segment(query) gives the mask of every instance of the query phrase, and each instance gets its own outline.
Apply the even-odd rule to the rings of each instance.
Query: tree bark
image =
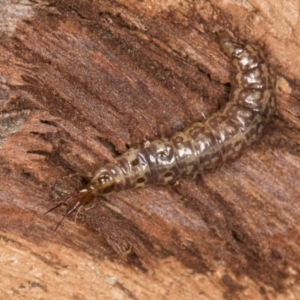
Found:
[[[0,172],[1,298],[89,299],[296,299],[300,297],[299,273],[300,251],[300,164],[300,99],[299,50],[300,38],[298,1],[272,1],[142,1],[39,1],[31,2],[2,0],[0,11]],[[65,211],[65,206],[44,215],[55,204],[82,187],[86,180],[68,175],[76,173],[92,173],[107,161],[114,162],[115,157],[131,147],[164,135],[169,136],[197,121],[203,121],[228,101],[232,68],[228,59],[221,51],[213,29],[219,25],[243,42],[259,44],[277,75],[277,112],[265,131],[262,139],[232,163],[223,165],[216,172],[200,176],[195,180],[181,180],[178,184],[165,187],[153,186],[148,188],[111,194],[104,199],[100,198],[88,207],[66,219],[55,234],[53,230]]]

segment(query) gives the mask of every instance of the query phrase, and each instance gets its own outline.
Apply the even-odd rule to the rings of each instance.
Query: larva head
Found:
[[[56,231],[65,218],[70,215],[73,211],[77,210],[82,206],[90,202],[95,198],[96,192],[95,188],[94,188],[93,184],[92,184],[87,185],[87,186],[71,196],[66,200],[59,203],[55,206],[53,207],[44,214],[47,214],[54,210],[62,205],[68,205],[68,207],[64,215],[58,223],[55,229],[55,231]]]
[[[85,187],[76,193],[71,196],[66,200],[59,203],[44,214],[46,214],[54,210],[62,205],[69,205],[64,215],[57,225],[54,231],[56,231],[64,219],[68,216],[74,211],[79,209],[82,206],[91,202],[97,195],[101,195],[106,194],[114,190],[115,185],[115,181],[106,169],[100,169],[91,182]]]

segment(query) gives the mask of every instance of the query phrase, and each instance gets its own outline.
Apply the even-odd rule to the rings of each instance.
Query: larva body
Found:
[[[139,148],[132,148],[116,159],[116,164],[109,163],[100,168],[87,186],[76,194],[70,197],[67,201],[71,201],[70,206],[65,215],[69,215],[75,209],[91,201],[95,196],[106,194],[113,191],[118,191],[151,185],[164,185],[174,182],[180,178],[194,177],[198,174],[213,171],[223,162],[234,159],[247,147],[260,138],[265,124],[269,121],[275,110],[275,77],[266,63],[263,55],[256,47],[235,42],[226,33],[220,33],[220,40],[223,51],[229,56],[235,69],[230,100],[224,108],[211,116],[203,123],[195,123],[182,132],[178,132],[169,139],[161,139],[150,142]]]

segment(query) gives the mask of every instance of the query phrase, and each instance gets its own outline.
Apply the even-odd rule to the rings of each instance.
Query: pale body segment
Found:
[[[193,124],[184,131],[175,133],[170,139],[160,139],[149,142],[138,148],[132,148],[116,159],[116,164],[109,163],[100,168],[86,187],[65,201],[54,207],[50,211],[62,204],[70,201],[70,205],[66,212],[65,217],[79,207],[89,202],[97,196],[106,194],[115,191],[119,191],[152,185],[164,185],[173,183],[180,178],[192,178],[199,174],[215,170],[221,163],[237,158],[243,150],[261,137],[265,125],[275,112],[275,77],[272,71],[268,66],[261,51],[253,46],[241,44],[234,41],[225,33],[220,33],[221,48],[229,57],[235,69],[235,73],[233,77],[232,88],[229,101],[224,108],[214,114],[202,123],[198,122]]]

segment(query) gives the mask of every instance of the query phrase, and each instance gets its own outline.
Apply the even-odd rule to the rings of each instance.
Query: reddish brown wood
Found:
[[[35,296],[52,299],[111,299],[116,294],[127,299],[224,299],[274,299],[278,296],[288,299],[299,296],[300,233],[298,227],[300,217],[300,96],[298,68],[299,36],[284,34],[293,24],[295,7],[288,3],[283,11],[284,0],[266,6],[268,1],[260,1],[259,6],[251,2],[225,1],[178,1],[127,1],[55,1],[24,6],[14,3],[4,3],[11,15],[0,12],[6,26],[1,27],[0,57],[0,211],[1,273],[0,295]],[[106,200],[99,199],[91,209],[65,221],[56,234],[52,231],[64,212],[63,208],[45,216],[47,210],[83,185],[84,181],[77,177],[65,178],[68,174],[93,172],[106,161],[111,161],[130,146],[159,136],[162,130],[168,136],[198,120],[204,120],[228,100],[231,67],[229,61],[221,51],[213,31],[216,25],[224,27],[240,39],[261,45],[278,76],[278,112],[268,127],[262,140],[244,154],[240,159],[194,181],[183,180],[176,186],[156,187],[110,195]]]

